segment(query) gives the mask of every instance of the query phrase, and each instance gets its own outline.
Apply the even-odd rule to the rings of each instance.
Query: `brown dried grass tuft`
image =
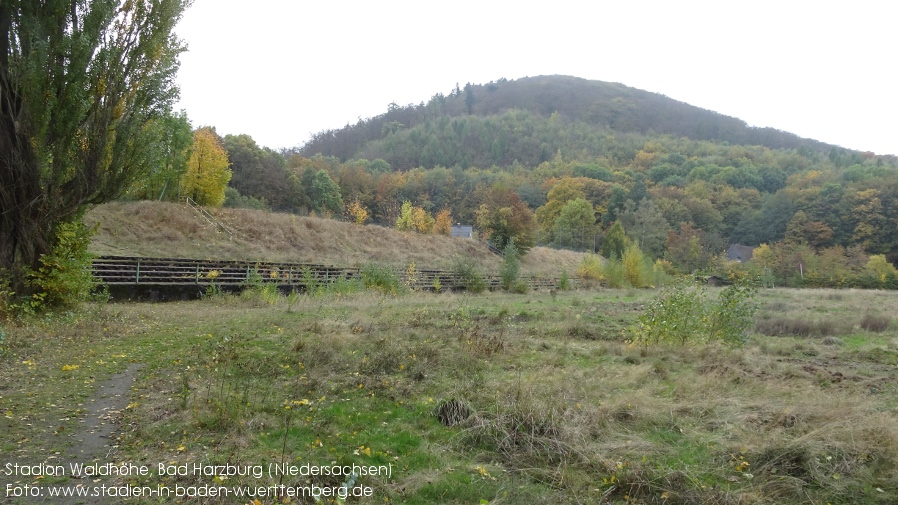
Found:
[[[892,318],[884,315],[867,313],[861,318],[860,327],[867,331],[872,332],[881,333],[887,330],[892,322]]]

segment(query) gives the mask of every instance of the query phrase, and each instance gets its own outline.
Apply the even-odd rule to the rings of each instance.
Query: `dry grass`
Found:
[[[419,270],[427,268],[449,269],[456,258],[462,258],[488,273],[497,273],[502,259],[477,242],[441,236],[406,233],[375,225],[360,226],[335,220],[243,209],[214,209],[212,213],[234,233],[233,239],[215,229],[189,208],[175,203],[143,201],[139,202],[117,202],[99,206],[87,214],[85,220],[89,225],[100,224],[90,250],[95,254],[161,257],[206,258],[317,263],[341,266],[355,266],[373,263],[404,269],[413,261]],[[582,258],[582,253],[535,247],[522,260],[522,274],[556,277],[564,270],[572,275]]]
[[[818,320],[814,321],[805,319],[797,319],[782,317],[770,319],[761,320],[756,323],[756,331],[762,334],[772,336],[826,337],[839,333],[837,326],[833,320]]]
[[[655,293],[648,291],[584,291],[514,295],[420,294],[392,297],[372,292],[302,297],[289,313],[283,300],[270,306],[232,295],[191,303],[109,305],[97,320],[80,328],[67,321],[10,330],[15,355],[1,364],[0,379],[9,379],[4,401],[14,400],[12,436],[0,435],[10,447],[39,428],[32,420],[45,403],[67,405],[79,401],[49,394],[36,375],[49,372],[60,389],[81,384],[62,381],[61,363],[94,363],[127,353],[127,360],[145,363],[136,405],[127,415],[134,429],[120,441],[126,458],[145,461],[235,460],[250,462],[280,460],[284,446],[293,461],[395,462],[392,481],[363,480],[376,488],[375,498],[356,503],[538,503],[749,504],[816,503],[881,505],[898,501],[898,419],[896,413],[898,336],[893,325],[880,334],[860,330],[861,307],[873,303],[886,314],[895,313],[896,293],[848,292],[761,291],[767,316],[798,320],[807,317],[847,320],[841,346],[802,336],[752,335],[743,346],[633,347],[623,333]],[[290,418],[283,409],[287,401],[309,401]],[[85,341],[73,346],[59,336],[76,329]],[[50,353],[66,353],[66,361],[49,361]],[[34,371],[19,363],[34,361]]]
[[[892,322],[892,318],[887,316],[878,314],[866,313],[861,320],[860,325],[864,330],[872,332],[881,333],[887,330]]]
[[[756,329],[761,334],[775,336],[824,337],[849,333],[857,329],[878,333],[882,333],[890,327],[892,318],[886,314],[898,314],[898,307],[893,292],[874,290],[774,289],[776,290],[760,290],[761,309],[758,314]]]

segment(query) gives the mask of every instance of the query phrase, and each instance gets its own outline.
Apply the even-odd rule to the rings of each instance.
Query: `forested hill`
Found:
[[[625,86],[565,77],[541,77],[458,88],[448,96],[437,95],[427,104],[403,107],[391,105],[388,113],[336,131],[321,133],[298,152],[278,152],[258,146],[249,135],[227,135],[221,139],[232,173],[224,204],[339,218],[422,232],[447,232],[452,222],[472,225],[501,246],[513,238],[519,247],[541,244],[592,252],[610,243],[636,243],[650,259],[661,258],[683,273],[708,269],[731,244],[770,245],[778,260],[764,263],[780,279],[805,276],[809,269],[831,273],[863,268],[866,254],[898,263],[898,158],[849,150],[773,130],[749,128],[741,121]],[[162,178],[134,197],[160,197],[166,187]]]
[[[539,76],[509,81],[504,79],[486,84],[458,86],[448,96],[438,93],[426,103],[404,105],[390,104],[386,113],[340,129],[319,132],[300,149],[300,154],[334,156],[343,161],[356,158],[385,159],[395,169],[441,166],[506,166],[516,161],[524,165],[534,166],[551,158],[560,150],[567,156],[590,158],[607,155],[607,135],[633,133],[725,142],[734,145],[759,145],[774,149],[800,149],[829,153],[834,146],[771,128],[750,127],[744,121],[674,100],[668,97],[619,84],[564,76]]]

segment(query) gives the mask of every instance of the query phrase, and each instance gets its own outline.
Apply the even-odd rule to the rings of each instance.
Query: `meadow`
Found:
[[[630,329],[657,291],[602,289],[518,294],[402,293],[330,289],[288,298],[255,291],[178,303],[89,305],[80,311],[36,318],[3,326],[0,374],[0,447],[7,461],[35,463],[60,461],[79,436],[79,425],[103,380],[131,369],[135,385],[109,417],[118,426],[109,451],[94,456],[97,462],[152,464],[150,475],[107,478],[111,482],[129,486],[281,484],[343,487],[366,486],[373,496],[347,499],[345,503],[599,503],[714,504],[819,503],[883,504],[898,502],[898,401],[895,372],[898,365],[898,292],[851,290],[761,290],[757,296],[760,309],[744,344],[633,345]],[[391,476],[264,476],[157,475],[157,462],[173,465],[386,465]],[[256,503],[232,498],[134,498],[131,503]],[[317,503],[316,499],[258,499],[258,503]],[[65,483],[64,477],[32,477],[35,485]],[[322,497],[319,502],[344,503],[343,499]]]

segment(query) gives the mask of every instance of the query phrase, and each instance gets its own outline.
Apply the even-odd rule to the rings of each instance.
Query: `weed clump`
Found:
[[[372,289],[387,294],[396,294],[400,292],[401,284],[398,274],[388,268],[370,263],[362,267],[361,274],[362,281],[366,289]]]
[[[435,409],[434,414],[442,425],[449,427],[460,425],[470,419],[473,414],[473,410],[469,403],[464,399],[452,398],[440,402]]]
[[[880,333],[886,331],[889,327],[892,320],[888,316],[866,313],[859,324],[865,331]]]
[[[280,300],[281,296],[276,282],[270,282],[266,280],[257,268],[253,268],[249,273],[246,280],[242,284],[241,298],[249,300],[262,302],[270,305],[274,304]],[[277,279],[277,271],[272,271],[269,275],[268,279]]]

